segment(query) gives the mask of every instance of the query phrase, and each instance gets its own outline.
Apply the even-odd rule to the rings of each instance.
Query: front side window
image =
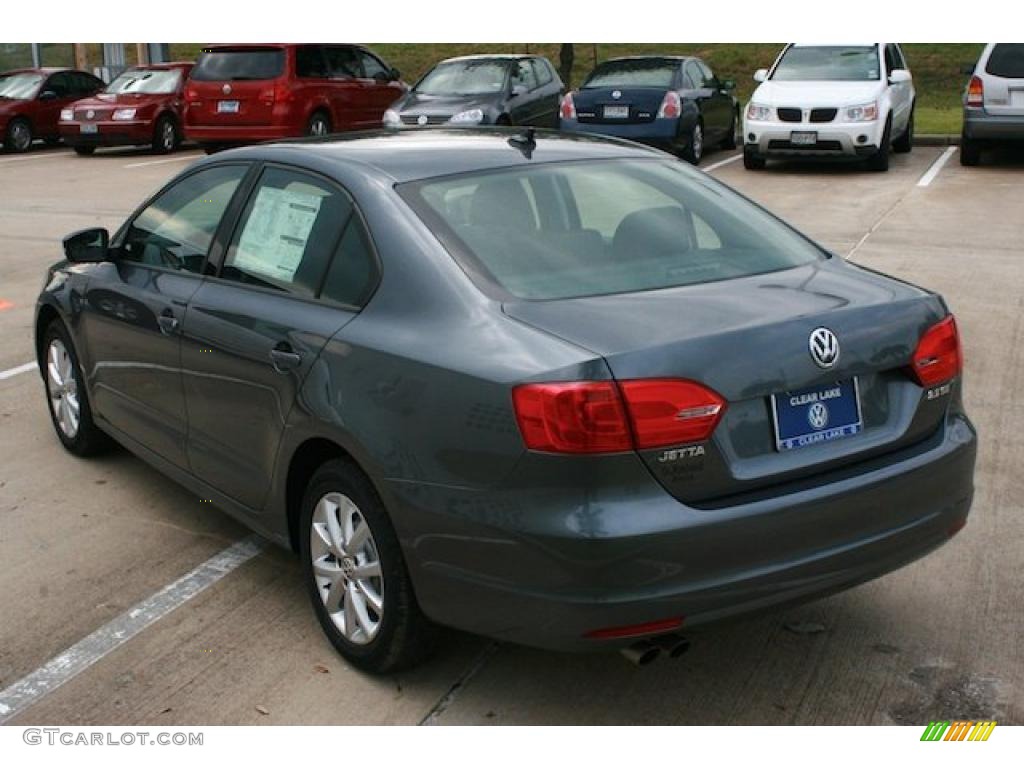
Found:
[[[626,59],[602,63],[596,68],[582,85],[583,88],[612,87],[646,87],[667,89],[672,87],[677,66],[675,62],[664,60]]]
[[[248,80],[262,80],[275,79],[284,73],[285,51],[280,48],[251,48],[223,49],[219,48],[202,51],[190,75],[191,79],[199,81]]]
[[[277,168],[268,168],[264,172],[249,199],[224,263],[221,276],[239,282],[307,297],[317,296],[329,262],[352,211],[352,205],[347,196],[323,180],[300,172]]]
[[[657,160],[550,163],[521,170],[499,171],[403,184],[398,189],[456,257],[472,262],[470,273],[484,273],[508,293],[523,299],[541,300],[640,291],[709,282],[786,269],[823,258],[819,249],[771,216],[718,183],[676,163]]]
[[[128,228],[120,249],[120,258],[126,261],[158,267],[200,273],[222,217],[238,186],[248,169],[247,165],[227,165],[207,168],[190,175],[165,191],[137,215]]]
[[[330,77],[338,79],[349,78],[357,78],[362,76],[362,69],[357,54],[352,48],[343,46],[331,46],[326,49],[327,65]]]
[[[518,61],[513,71],[511,86],[524,86],[528,92],[538,88],[538,82],[532,66],[528,60]]]
[[[543,86],[549,84],[553,79],[553,74],[547,61],[539,59],[534,59],[532,62],[537,78],[539,84]]]
[[[64,98],[73,95],[74,91],[71,80],[71,76],[67,73],[59,73],[51,76],[44,86],[43,91],[51,91],[56,94],[57,98]]]
[[[994,46],[987,63],[986,68],[987,73],[998,77],[1009,78],[1024,78],[1024,43],[999,43]]]
[[[388,69],[374,56],[365,51],[359,51],[365,78],[382,79],[390,80],[390,74]]]
[[[143,69],[139,68],[125,71],[120,75],[104,90],[109,94],[128,94],[132,93],[147,94],[171,94],[176,92],[181,81],[181,71],[177,69]]]
[[[792,46],[787,49],[771,74],[771,79],[781,81],[874,81],[880,79],[879,62],[877,46]]]
[[[35,73],[17,73],[0,77],[0,99],[17,100],[34,98],[43,80],[43,76]]]
[[[424,95],[447,96],[460,96],[498,93],[504,88],[508,64],[494,61],[464,60],[442,62],[425,75],[414,88],[415,92]]]

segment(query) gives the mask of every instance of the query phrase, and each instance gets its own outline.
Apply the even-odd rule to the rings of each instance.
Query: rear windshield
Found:
[[[507,63],[494,61],[454,61],[441,63],[425,75],[415,87],[414,92],[425,95],[448,96],[479,95],[500,92],[504,87],[508,67]]]
[[[191,79],[202,81],[242,80],[262,80],[273,79],[283,74],[285,57],[283,49],[275,48],[266,49],[220,49],[204,51],[199,57],[191,73]]]
[[[607,62],[600,65],[591,73],[581,87],[586,88],[611,87],[652,87],[668,89],[672,86],[674,76],[678,68],[675,63],[662,60],[624,60]]]
[[[542,164],[533,167],[433,179],[398,186],[401,194],[470,273],[483,275],[517,298],[542,300],[639,291],[709,282],[790,268],[822,258],[822,251],[785,225],[714,180],[671,160],[647,159]]]
[[[998,77],[1009,78],[1024,78],[1024,43],[1002,43],[994,46],[987,63],[986,69],[987,73]]]
[[[880,78],[879,59],[876,46],[792,46],[786,52],[776,66],[771,76],[771,80],[786,81],[874,81]]]
[[[151,94],[171,94],[177,90],[181,76],[181,69],[162,69],[158,70],[136,69],[126,70],[106,87],[105,92],[112,94],[126,94],[130,93]]]

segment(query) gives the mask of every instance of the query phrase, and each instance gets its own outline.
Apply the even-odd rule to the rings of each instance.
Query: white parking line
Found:
[[[60,687],[158,620],[200,593],[258,554],[262,549],[262,541],[253,535],[236,542],[163,589],[134,606],[45,664],[0,692],[0,726],[35,701]]]
[[[53,152],[45,154],[29,155],[6,158],[0,158],[0,164],[33,160],[42,160],[60,158],[66,158],[71,157],[71,153],[67,152]]]
[[[180,162],[194,159],[200,155],[194,154],[180,155],[174,157],[156,160],[146,161],[127,164],[122,167],[126,168],[135,168],[147,166],[156,165],[174,162]]]
[[[708,172],[736,161],[742,158],[742,153],[740,153],[729,157],[723,160],[713,163],[702,169],[706,172]]]
[[[952,155],[957,150],[957,146],[950,146],[944,151],[917,183],[917,187],[925,187],[929,186],[939,173],[943,167]]]
[[[29,362],[8,370],[0,371],[0,380],[4,380],[26,372],[32,371],[37,369],[37,364],[35,361]]]

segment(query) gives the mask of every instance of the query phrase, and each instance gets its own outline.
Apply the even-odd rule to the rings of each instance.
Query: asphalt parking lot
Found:
[[[745,172],[735,152],[708,154],[703,167],[839,253],[861,264],[942,292],[958,319],[965,347],[966,405],[981,435],[975,502],[968,526],[949,545],[897,573],[819,602],[702,631],[686,656],[637,669],[616,654],[576,656],[529,650],[452,633],[432,661],[412,673],[390,678],[371,678],[348,667],[329,645],[310,610],[295,558],[270,546],[109,652],[78,676],[11,715],[15,724],[488,724],[923,724],[939,719],[988,719],[1024,725],[1024,401],[1018,396],[1024,365],[1024,156],[1007,153],[978,168],[961,168],[953,149],[919,146],[909,155],[896,155],[886,175],[841,165],[771,165],[765,172]],[[0,692],[248,534],[239,525],[122,450],[89,462],[65,454],[53,433],[37,373],[17,370],[32,359],[33,304],[46,266],[59,258],[61,236],[88,225],[115,228],[144,197],[200,154],[193,150],[164,158],[122,150],[81,158],[63,148],[0,156],[0,583]],[[934,175],[929,172],[946,152],[948,161]]]

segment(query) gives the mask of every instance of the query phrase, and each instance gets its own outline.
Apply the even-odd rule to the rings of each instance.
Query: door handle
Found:
[[[179,322],[169,309],[166,310],[157,317],[157,322],[162,334],[169,335],[176,332],[179,326]]]
[[[279,344],[279,345],[270,351],[270,359],[275,370],[280,373],[285,373],[298,367],[301,362],[301,355],[293,350],[287,343]]]

